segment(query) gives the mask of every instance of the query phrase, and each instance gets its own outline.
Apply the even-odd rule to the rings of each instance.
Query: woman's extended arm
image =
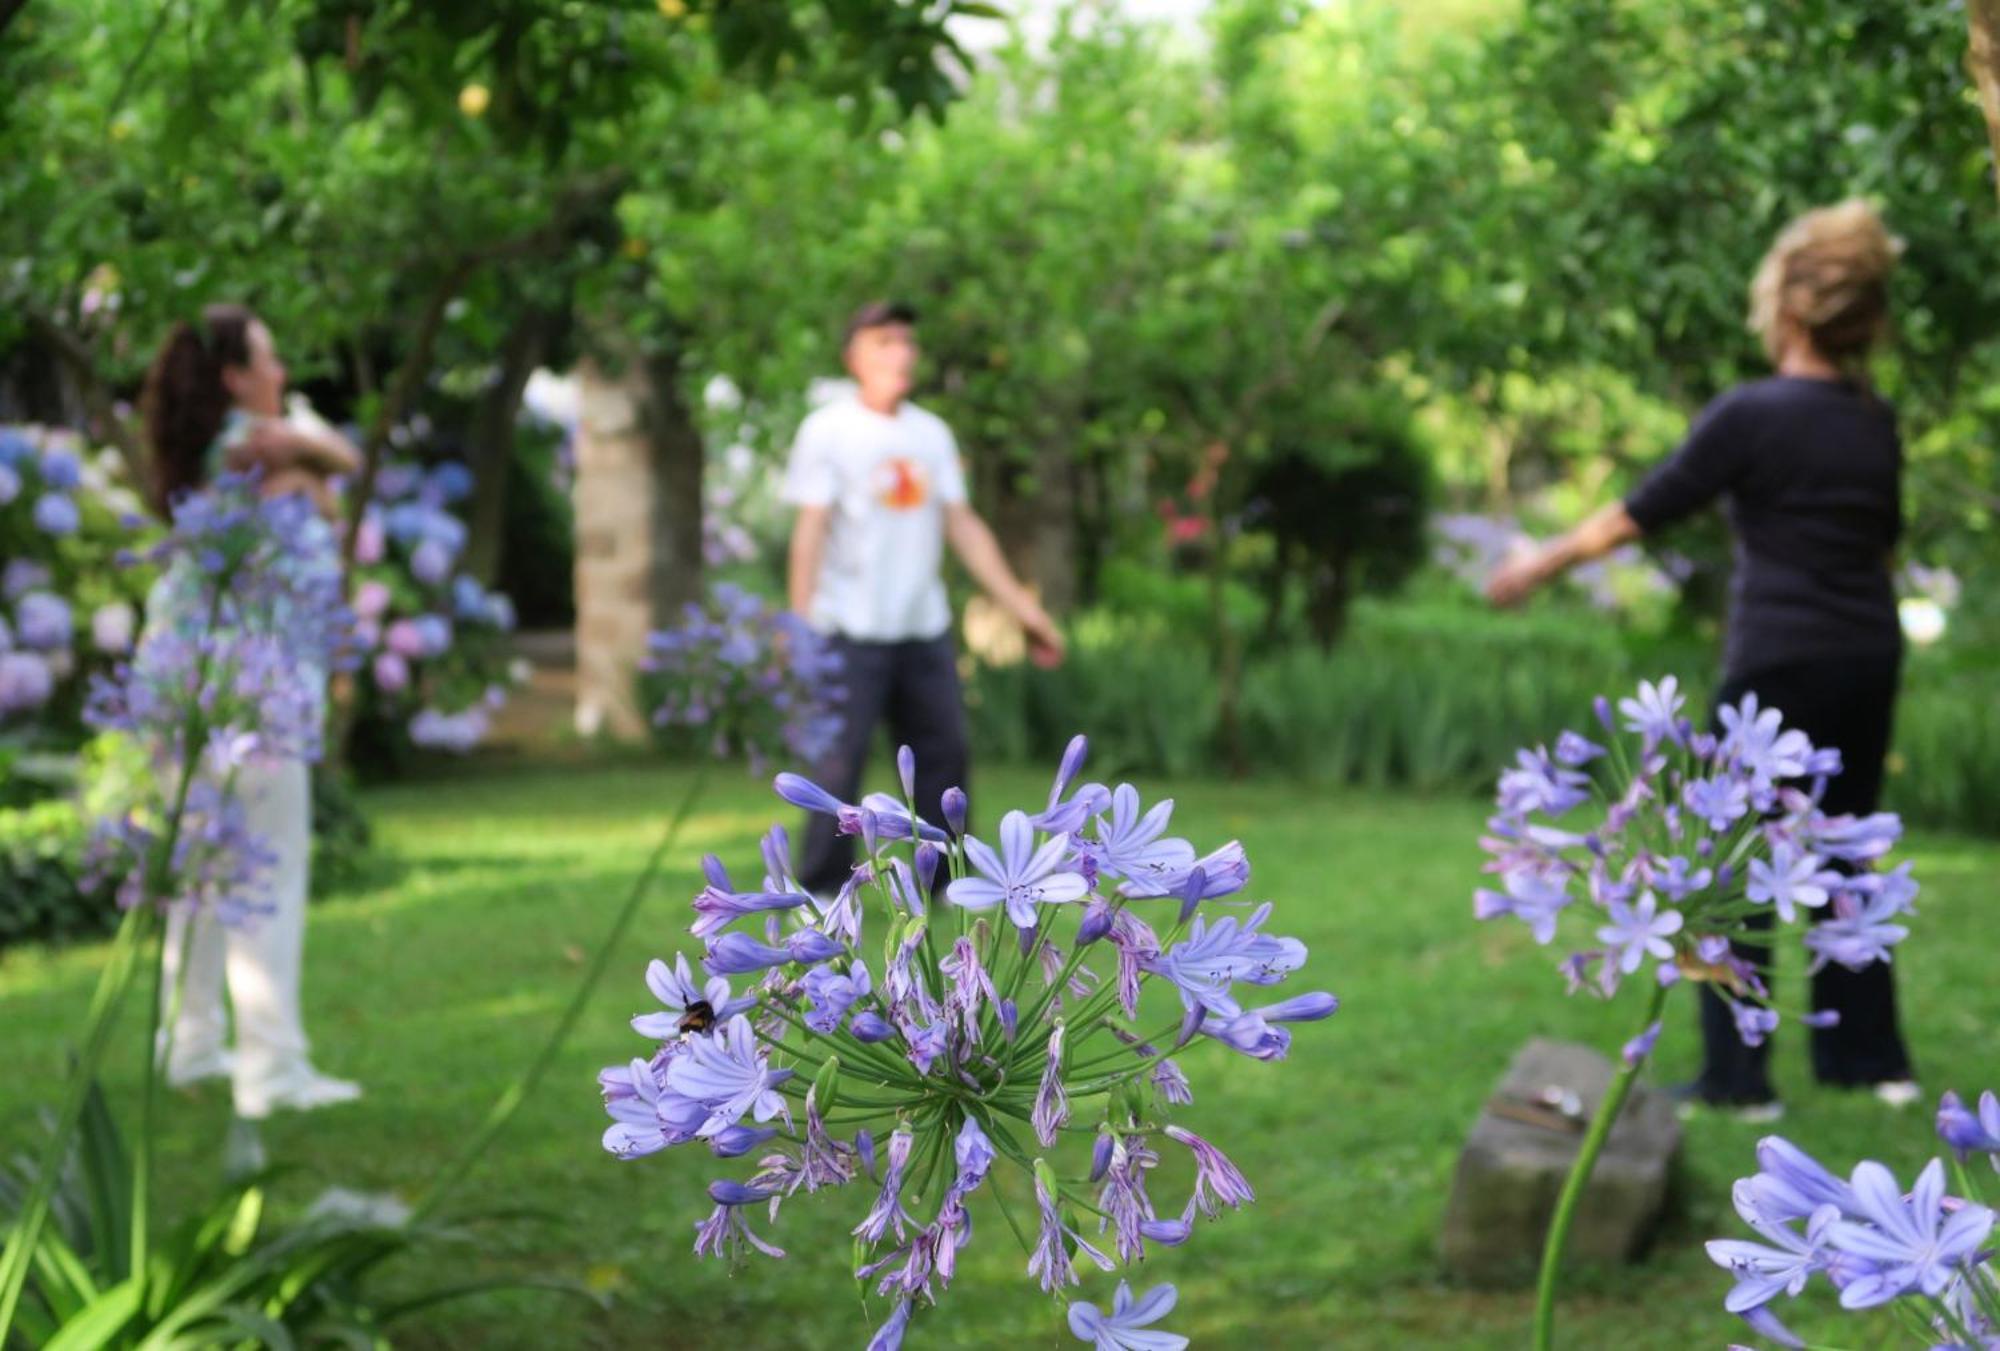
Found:
[[[1487,581],[1486,594],[1495,605],[1506,606],[1517,604],[1542,585],[1557,578],[1573,566],[1601,557],[1642,534],[1623,502],[1615,502],[1603,508],[1566,533],[1500,565]]]

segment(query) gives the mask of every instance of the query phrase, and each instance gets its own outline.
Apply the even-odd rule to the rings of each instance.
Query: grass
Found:
[[[1184,1057],[1197,1097],[1183,1121],[1228,1149],[1259,1191],[1257,1205],[1200,1228],[1188,1246],[1151,1257],[1139,1281],[1174,1280],[1182,1293],[1172,1324],[1202,1347],[1518,1347],[1527,1340],[1528,1295],[1463,1289],[1441,1278],[1433,1249],[1459,1143],[1507,1060],[1527,1036],[1545,1033],[1614,1048],[1633,1032],[1638,1006],[1564,999],[1550,959],[1513,926],[1481,926],[1469,918],[1480,810],[1463,802],[1199,782],[1179,786],[1176,826],[1203,847],[1240,835],[1253,858],[1256,895],[1278,902],[1273,928],[1310,944],[1303,987],[1338,991],[1345,1007],[1332,1021],[1300,1028],[1291,1060],[1262,1066],[1205,1046]],[[265,1133],[273,1158],[304,1166],[286,1194],[301,1202],[325,1185],[410,1192],[448,1157],[554,1016],[683,782],[674,771],[627,766],[489,768],[369,792],[382,859],[364,883],[315,910],[308,956],[308,1023],[321,1064],[367,1084],[361,1104],[272,1122]],[[691,944],[681,927],[699,853],[713,849],[747,870],[775,805],[754,783],[722,782],[691,821],[682,852],[562,1063],[472,1179],[470,1200],[547,1211],[547,1219],[505,1230],[498,1255],[445,1251],[397,1279],[417,1285],[524,1267],[580,1280],[605,1296],[602,1307],[540,1294],[490,1297],[435,1313],[404,1342],[434,1347],[859,1347],[881,1313],[844,1275],[860,1195],[798,1199],[771,1232],[794,1255],[732,1271],[688,1254],[707,1178],[746,1171],[691,1150],[624,1165],[601,1154],[594,1070],[640,1048],[623,1021],[648,1003],[639,975],[645,958]],[[1688,1127],[1688,1209],[1643,1268],[1586,1270],[1568,1280],[1561,1344],[1625,1349],[1716,1346],[1743,1335],[1719,1305],[1728,1281],[1702,1257],[1700,1238],[1739,1231],[1727,1202],[1730,1180],[1748,1170],[1757,1128],[1706,1118]],[[1929,1091],[1991,1085],[2000,992],[1986,965],[2000,931],[1990,897],[2000,846],[1925,835],[1910,843],[1926,888],[1917,932],[1899,961],[1908,1027]],[[103,952],[87,947],[0,957],[9,1073],[0,1083],[0,1141],[20,1141],[53,1091]],[[975,1209],[977,1236],[941,1309],[915,1323],[912,1347],[1074,1346],[995,1212]],[[1895,1116],[1865,1097],[1814,1090],[1789,1028],[1777,1054],[1791,1137],[1837,1166],[1866,1153],[1908,1173],[1932,1152],[1927,1111]],[[167,1199],[196,1197],[216,1169],[225,1102],[212,1090],[171,1099],[161,1157],[173,1168]],[[1657,1068],[1662,1079],[1693,1070],[1692,1010],[1678,999]],[[987,807],[1040,799],[1043,775],[995,770],[979,783]],[[1801,1323],[1846,1347],[1876,1344],[1825,1316]],[[110,1084],[129,1096],[138,1066],[135,1030]],[[1085,1297],[1105,1299],[1113,1282],[1092,1273]],[[1170,1157],[1166,1196],[1185,1194]]]

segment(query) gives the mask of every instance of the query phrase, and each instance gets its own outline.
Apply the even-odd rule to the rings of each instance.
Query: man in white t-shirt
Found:
[[[783,498],[798,509],[790,544],[789,597],[792,608],[835,642],[844,659],[844,725],[838,746],[817,772],[824,787],[853,802],[877,726],[885,720],[896,743],[911,745],[917,761],[917,810],[938,821],[943,790],[967,785],[968,751],[949,605],[939,566],[947,542],[978,584],[1023,626],[1034,658],[1045,666],[1061,661],[1065,641],[1056,625],[1009,567],[989,527],[969,505],[956,442],[943,421],[908,401],[918,357],[913,309],[876,302],[856,311],[845,332],[844,356],[856,393],[814,411],[798,430],[784,486]],[[833,818],[814,815],[808,829],[800,880],[815,891],[830,892],[844,882],[853,862],[852,840],[837,835]]]

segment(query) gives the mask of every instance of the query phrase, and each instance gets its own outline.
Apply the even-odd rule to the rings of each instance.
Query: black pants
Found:
[[[1829,814],[1873,812],[1879,803],[1899,675],[1900,653],[1889,652],[1781,665],[1727,679],[1717,696],[1717,706],[1736,703],[1753,691],[1762,706],[1781,709],[1786,726],[1803,730],[1816,746],[1840,749],[1844,772],[1828,781],[1822,805]],[[1828,1085],[1859,1086],[1912,1078],[1911,1062],[1899,1031],[1892,966],[1879,961],[1857,972],[1831,962],[1811,978],[1812,1007],[1841,1014],[1836,1026],[1811,1031],[1811,1057],[1815,1078]],[[1769,1044],[1754,1048],[1743,1045],[1726,1003],[1704,984],[1700,1003],[1706,1062],[1697,1088],[1703,1097],[1715,1102],[1758,1103],[1774,1097],[1768,1074]],[[1736,955],[1768,969],[1773,953],[1767,936],[1760,942],[1736,942]],[[1768,932],[1773,922],[1769,913],[1757,913],[1749,923]],[[1830,906],[1812,913],[1825,918]]]
[[[819,783],[845,802],[856,802],[877,727],[886,719],[895,746],[910,745],[916,760],[916,807],[925,820],[942,823],[940,797],[948,787],[969,789],[967,736],[954,645],[949,634],[935,639],[885,643],[836,638],[834,642],[844,661],[844,724],[835,747],[816,769]],[[845,882],[855,862],[855,840],[838,834],[834,818],[816,814],[809,819],[799,880],[816,894],[829,895]],[[901,798],[892,769],[876,787]]]

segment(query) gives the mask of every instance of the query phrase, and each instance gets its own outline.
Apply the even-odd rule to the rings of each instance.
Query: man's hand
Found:
[[[1031,601],[1016,617],[1025,632],[1031,660],[1042,669],[1052,669],[1060,665],[1066,657],[1066,639],[1055,622],[1038,604]]]

